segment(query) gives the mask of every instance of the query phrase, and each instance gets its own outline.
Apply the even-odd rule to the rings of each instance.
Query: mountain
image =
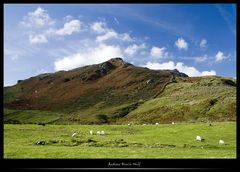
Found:
[[[176,70],[151,70],[147,68],[137,67],[124,61],[120,58],[113,58],[103,63],[86,66],[67,71],[61,71],[54,73],[46,73],[24,80],[19,80],[17,84],[13,86],[4,88],[4,120],[6,123],[13,122],[32,122],[45,121],[45,123],[73,123],[90,124],[113,123],[125,123],[132,121],[136,123],[140,123],[157,121],[166,123],[173,120],[177,121],[206,120],[234,120],[236,116],[236,83],[232,79],[217,76],[201,77],[188,77],[187,75]],[[216,113],[223,118],[217,118],[211,117]],[[221,103],[226,103],[222,107]]]

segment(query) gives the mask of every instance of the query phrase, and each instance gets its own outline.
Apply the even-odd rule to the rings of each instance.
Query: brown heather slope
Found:
[[[81,124],[99,124],[103,123],[118,124],[133,122],[137,124],[158,122],[163,123],[168,123],[172,121],[181,122],[212,121],[236,121],[236,81],[229,78],[218,76],[194,77],[190,77],[175,70],[151,70],[147,68],[133,66],[132,64],[127,63],[120,58],[115,58],[103,63],[78,68],[68,71],[61,71],[54,73],[42,74],[19,82],[13,86],[4,88],[4,123],[47,123],[64,124],[68,123]]]
[[[4,88],[4,107],[11,109],[27,109],[50,110],[62,112],[75,112],[88,109],[97,104],[101,104],[101,108],[128,105],[138,102],[140,100],[145,100],[149,99],[160,92],[166,84],[172,81],[175,75],[185,75],[177,71],[163,70],[158,71],[140,67],[136,67],[131,64],[127,63],[120,58],[113,58],[106,62],[99,64],[82,67],[67,71],[58,71],[60,72],[39,75],[19,82],[14,86]]]

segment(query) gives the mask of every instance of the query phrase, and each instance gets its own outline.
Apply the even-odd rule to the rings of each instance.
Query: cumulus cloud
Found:
[[[45,35],[41,34],[37,35],[29,35],[29,42],[32,44],[39,44],[48,42],[47,37],[46,39]]]
[[[165,47],[159,48],[161,47],[154,47],[156,46],[152,47],[151,51],[150,52],[150,53],[152,57],[161,58],[168,57],[169,53],[167,52]]]
[[[124,41],[130,42],[134,40],[128,33],[119,33],[114,30],[115,29],[108,28],[107,24],[105,22],[101,22],[101,21],[99,22],[95,22],[90,25],[91,26],[91,30],[98,34],[100,34],[100,35],[96,37],[96,41],[99,42],[103,42],[110,39],[118,39]]]
[[[127,33],[124,33],[119,35],[119,39],[120,39],[124,41],[129,41],[130,42],[135,40]]]
[[[91,28],[94,32],[99,33],[106,33],[108,30],[109,32],[109,30],[105,22],[95,22],[91,24]]]
[[[101,43],[98,47],[94,48],[89,47],[86,51],[73,54],[69,56],[64,57],[57,59],[54,63],[55,69],[56,71],[61,70],[67,70],[82,66],[100,63],[108,60],[115,57],[122,57],[122,52],[120,47],[118,46],[102,44]]]
[[[37,34],[33,35],[34,34],[29,35],[29,42],[32,44],[47,43],[49,37],[53,37],[57,35],[59,36],[63,36],[70,35],[74,33],[80,32],[81,30],[81,22],[78,20],[72,20],[70,21],[65,23],[63,27],[64,28],[56,29],[50,28],[42,33],[41,34]]]
[[[73,20],[73,16],[69,15],[66,16],[62,19],[67,22],[70,22],[68,21]]]
[[[50,17],[47,11],[40,7],[38,7],[35,11],[31,12],[29,12],[25,17],[24,15],[23,21],[20,22],[21,25],[28,27],[41,27],[54,25],[55,21]]]
[[[175,45],[179,48],[177,49],[182,49],[187,50],[188,48],[188,43],[182,38],[178,38],[178,39],[175,43]]]
[[[146,48],[146,45],[144,44],[139,45],[135,44],[128,46],[124,51],[124,53],[130,56],[132,56],[136,54],[139,50]]]
[[[216,72],[213,70],[209,71],[204,71],[202,72],[202,76],[209,76],[216,75]]]
[[[62,36],[66,35],[70,35],[75,32],[79,32],[81,29],[81,22],[78,20],[72,20],[70,21],[66,23],[65,23],[63,28],[57,30],[56,33],[57,34]]]
[[[205,71],[201,72],[194,67],[190,67],[185,65],[184,63],[180,62],[176,63],[176,64],[172,61],[168,61],[170,62],[161,63],[157,63],[147,62],[147,64],[142,66],[149,68],[150,69],[158,70],[161,69],[167,69],[172,70],[176,69],[188,75],[189,76],[193,77],[194,76],[201,76],[212,75],[216,75],[216,72],[213,70],[209,71]]]
[[[207,40],[206,39],[202,39],[199,45],[201,48],[205,48],[207,45]]]
[[[114,31],[109,31],[103,35],[97,36],[96,40],[97,42],[101,42],[105,41],[109,39],[116,38],[118,37],[118,34]]]
[[[220,51],[219,50],[215,56],[215,62],[219,62],[229,57],[224,56],[224,53]]]

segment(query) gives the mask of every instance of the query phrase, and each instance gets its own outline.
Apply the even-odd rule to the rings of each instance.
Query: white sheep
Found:
[[[196,136],[196,141],[202,141],[202,137],[200,136]]]
[[[159,123],[156,123],[156,125],[159,125]]]
[[[93,135],[93,131],[91,130],[90,129],[90,134]]]
[[[144,127],[146,124],[143,124]]]
[[[128,123],[128,127],[129,126],[132,124]]]
[[[74,137],[78,134],[76,132],[72,134],[72,137]]]
[[[175,124],[173,121],[172,124]]]
[[[100,134],[105,135],[105,132],[103,131],[101,131]]]
[[[97,134],[100,135],[102,133],[99,131],[97,131]]]
[[[219,144],[224,144],[224,141],[223,140],[219,140]]]

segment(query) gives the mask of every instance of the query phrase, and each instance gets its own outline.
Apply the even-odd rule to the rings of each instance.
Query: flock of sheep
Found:
[[[97,131],[96,134],[99,135],[105,135],[105,131],[101,130],[103,131]],[[74,132],[72,135],[72,137],[78,136],[76,135],[79,133]],[[89,132],[92,136],[94,134],[93,130],[90,130]]]
[[[200,141],[201,142],[205,140],[204,138],[198,135],[196,137],[196,141]],[[105,131],[101,130],[103,131],[97,131],[96,134],[99,135],[105,135]],[[225,143],[221,138],[219,141],[219,144],[224,144]],[[91,130],[89,131],[90,135],[93,135],[94,134],[93,130]],[[72,137],[78,136],[77,135],[77,134],[75,131],[72,135]],[[132,125],[133,124],[129,123],[128,126]],[[155,125],[159,125],[159,123],[155,123]],[[213,126],[211,124],[208,126]],[[173,121],[172,124],[175,124]],[[145,125],[147,124],[142,124]]]
[[[205,140],[205,139],[198,135],[196,137],[196,141],[200,141],[200,142]],[[224,144],[224,142],[221,138],[219,141],[219,144]]]

